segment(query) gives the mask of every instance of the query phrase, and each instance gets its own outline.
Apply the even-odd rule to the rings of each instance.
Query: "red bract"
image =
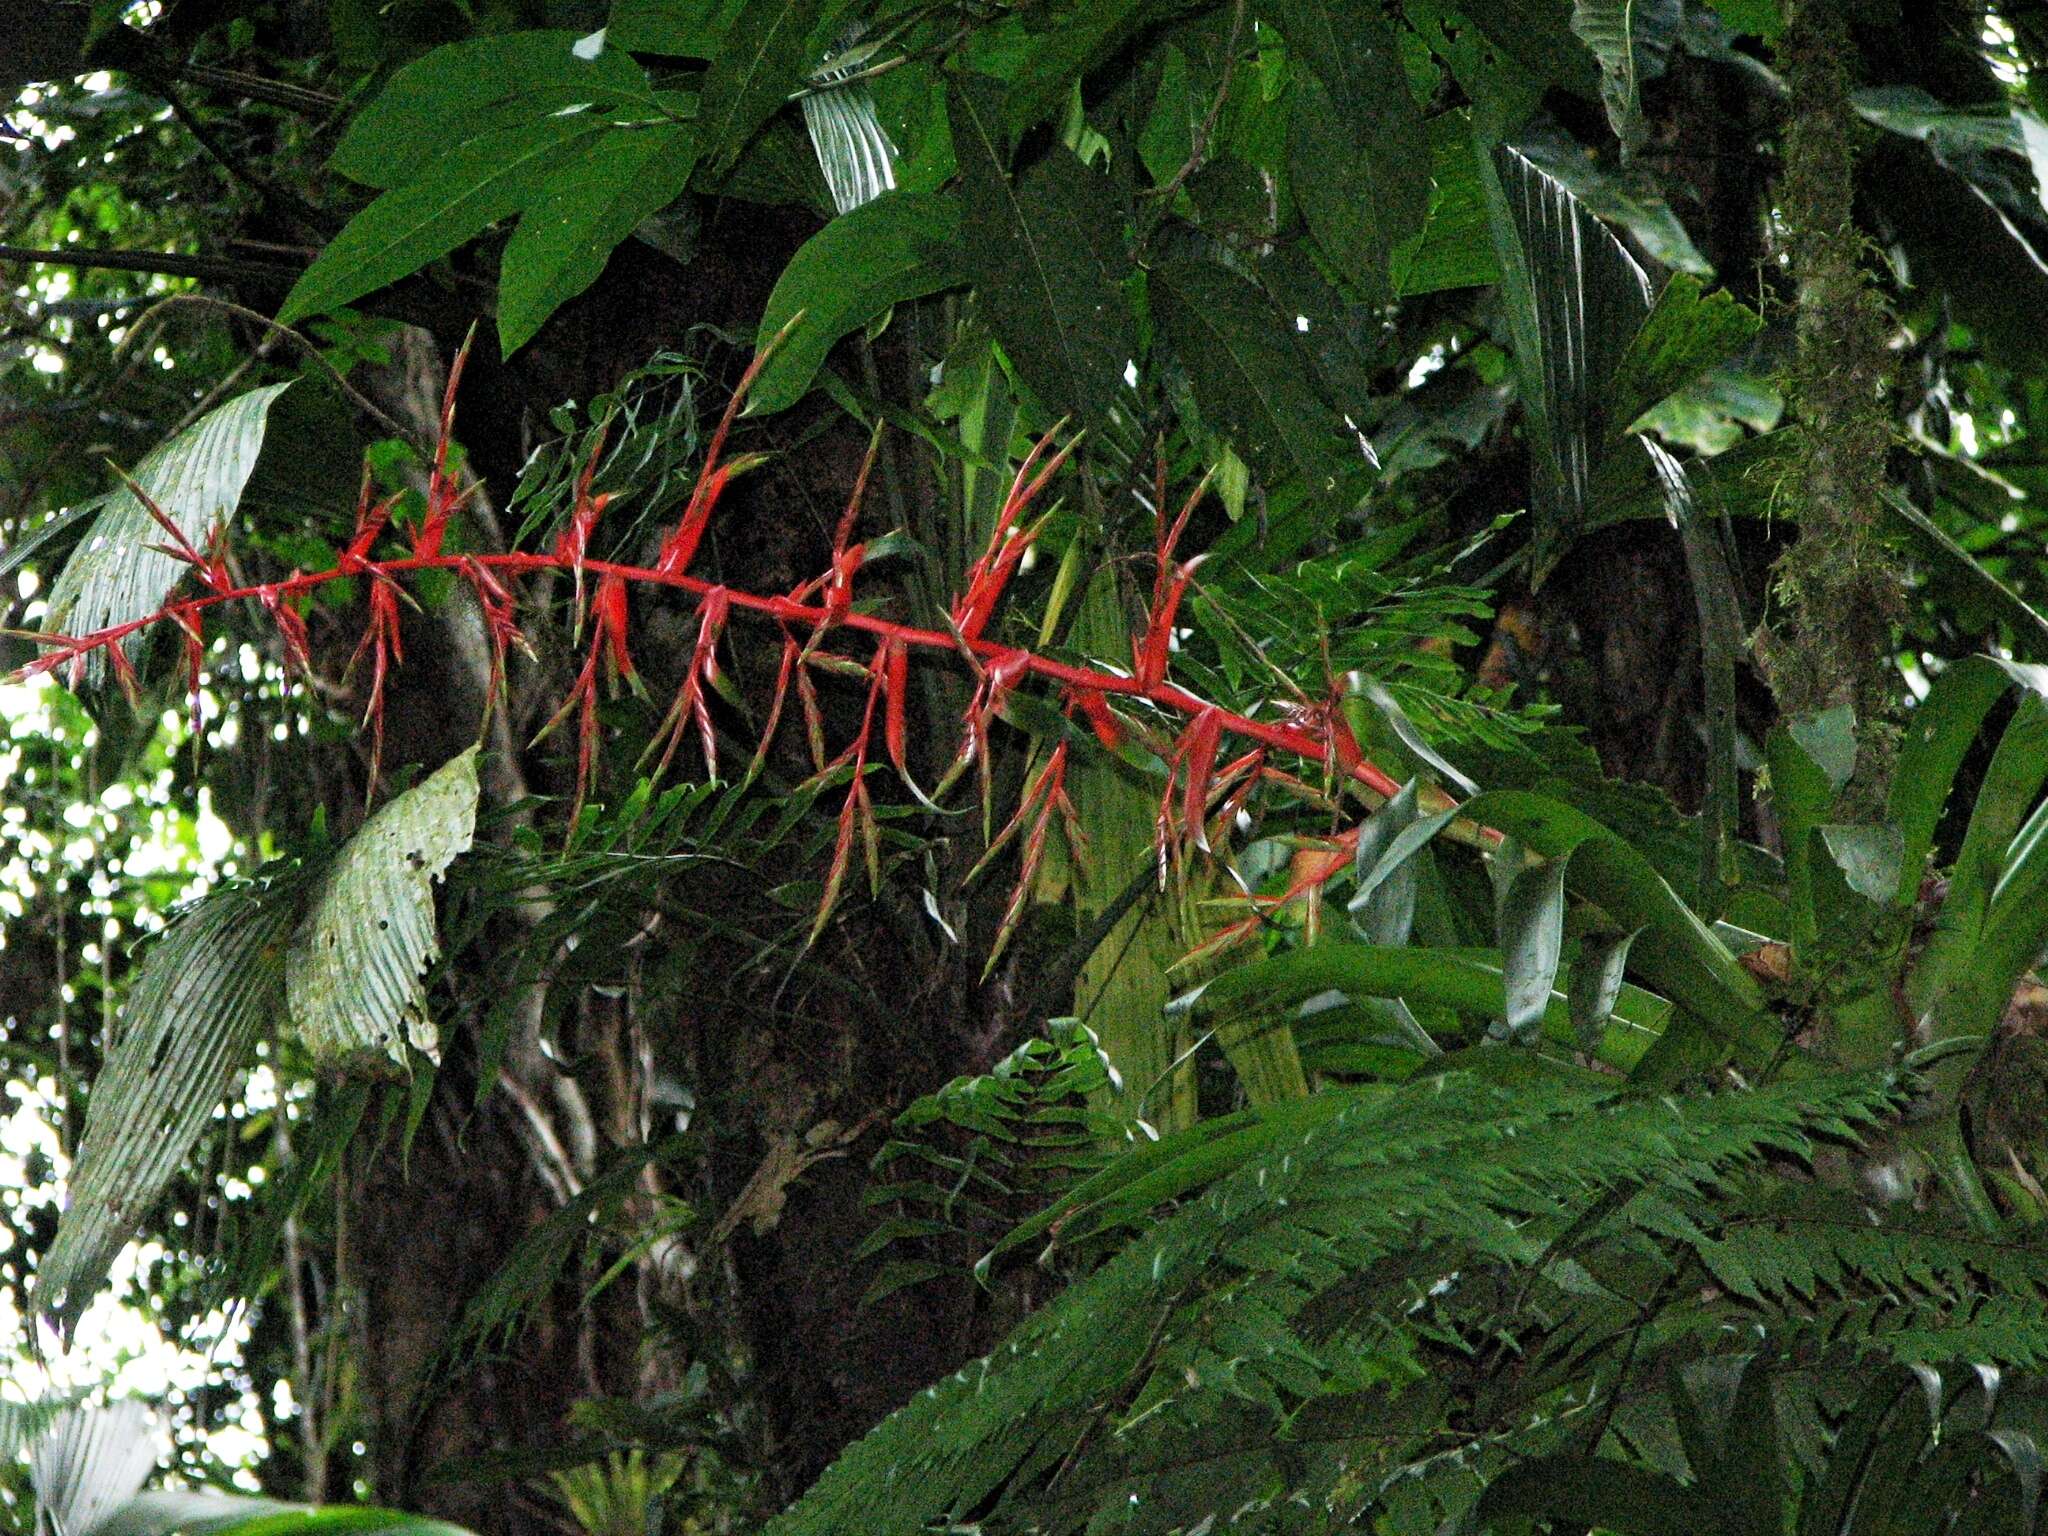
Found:
[[[439,420],[435,457],[429,479],[426,514],[414,541],[415,554],[423,558],[432,558],[440,553],[449,518],[464,498],[447,469],[459,382],[469,354],[475,331],[472,326],[450,368]]]
[[[364,634],[349,662],[349,674],[367,652],[371,657],[371,678],[364,720],[373,737],[366,798],[373,798],[380,777],[383,728],[384,689],[390,663],[403,660],[398,589],[391,577],[373,570],[369,593],[369,615]]]
[[[277,628],[289,665],[296,666],[302,674],[311,675],[311,663],[307,630],[303,616],[286,596],[284,587],[272,585],[259,590],[259,600]],[[300,579],[300,573],[295,569],[285,586]]]
[[[730,612],[729,593],[723,588],[715,588],[702,600],[698,634],[685,675],[670,710],[649,745],[642,762],[659,748],[661,754],[652,776],[658,780],[665,773],[682,738],[688,720],[696,724],[704,752],[707,775],[715,780],[717,769],[715,733],[704,691],[716,683],[718,676],[716,648]]]

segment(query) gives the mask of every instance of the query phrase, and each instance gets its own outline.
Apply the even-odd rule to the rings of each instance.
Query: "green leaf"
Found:
[[[1766,43],[1775,43],[1784,29],[1784,18],[1780,0],[1707,0],[1733,33],[1756,36]]]
[[[387,1058],[403,1066],[406,1041],[437,1060],[438,1035],[426,1011],[417,975],[438,954],[432,884],[471,843],[477,803],[476,747],[471,747],[372,816],[335,857],[291,940],[287,993],[290,1017],[307,1051],[321,1068],[368,1068]]]
[[[604,118],[588,112],[548,117],[495,130],[456,146],[429,163],[417,179],[384,194],[350,221],[297,281],[277,316],[285,325],[338,308],[401,279],[456,248],[488,226],[530,204],[568,157],[576,140],[604,130]]]
[[[1857,743],[1853,706],[1844,704],[1808,714],[1791,717],[1785,722],[1787,732],[1825,776],[1831,788],[1838,793],[1845,787],[1853,775],[1857,759]]]
[[[51,587],[45,632],[84,635],[154,614],[189,566],[156,548],[168,537],[126,483],[104,497],[88,531]],[[145,457],[129,478],[175,522],[191,545],[204,551],[215,530],[230,523],[262,448],[270,406],[289,385],[281,384],[254,390],[230,400]],[[95,684],[105,675],[106,660],[96,653],[86,657],[85,677]]]
[[[210,1123],[232,1080],[283,1003],[283,952],[298,911],[295,889],[281,885],[226,887],[185,911],[148,949],[124,1005],[122,1026],[94,1088],[57,1235],[36,1272],[32,1305],[67,1333],[86,1309],[116,1255],[150,1213]]]
[[[1640,102],[1640,87],[1648,62],[1640,31],[1640,12],[1649,8],[1648,0],[1575,0],[1570,27],[1598,61],[1601,74],[1601,95],[1612,131],[1620,142],[1625,158],[1640,149],[1645,133]]]
[[[964,265],[976,292],[976,306],[1024,381],[1051,411],[1106,421],[1136,347],[1131,321],[1118,281],[1129,264],[1120,246],[1121,217],[1107,182],[1058,145],[1013,178],[1007,171],[993,82],[979,76],[956,80],[949,96],[949,113],[962,183]]]
[[[1064,108],[1073,84],[1120,45],[1145,21],[1150,6],[1147,0],[1087,0],[1066,24],[1040,34],[1016,67],[1003,101],[1003,120],[1009,146],[1014,146],[1027,130]]]
[[[662,55],[710,60],[716,56],[744,0],[613,0],[606,34],[608,47]]]
[[[845,8],[846,0],[747,0],[725,32],[723,42],[704,77],[699,116],[706,167],[715,174],[731,168],[757,132],[799,86],[814,60],[809,49],[813,35]]]
[[[1353,924],[1367,943],[1389,947],[1406,944],[1413,924],[1418,890],[1418,863],[1412,856],[1402,860],[1351,906]],[[1418,782],[1412,778],[1377,812],[1361,825],[1355,856],[1355,869],[1361,878],[1373,873],[1394,842],[1418,822],[1417,799]]]
[[[1360,140],[1335,110],[1322,84],[1310,78],[1295,85],[1289,115],[1289,167],[1294,192],[1314,239],[1332,266],[1372,298],[1390,298],[1396,286],[1396,251],[1423,233],[1432,203],[1431,163],[1423,120],[1401,82],[1371,137]]]
[[[363,1505],[304,1506],[263,1498],[227,1494],[208,1489],[162,1490],[142,1493],[85,1536],[324,1536],[324,1532],[380,1533],[384,1536],[471,1536],[466,1528],[418,1515]]]
[[[401,184],[419,167],[443,153],[450,145],[542,118],[572,105],[610,103],[647,93],[645,72],[615,45],[586,60],[575,51],[581,35],[570,30],[536,30],[470,39],[437,48],[399,70],[372,102],[354,117],[329,161],[330,168],[362,184],[386,190]]]
[[[1589,1054],[1596,1053],[1603,1041],[1623,985],[1628,952],[1636,936],[1635,932],[1594,935],[1582,940],[1568,977],[1567,988],[1574,1037],[1580,1049]]]
[[[1637,418],[1751,342],[1760,328],[1760,317],[1723,290],[1707,295],[1699,279],[1681,272],[1666,284],[1649,316],[1629,344],[1618,365],[1613,385],[1614,405],[1611,419],[1617,430],[1626,430]]]
[[[586,290],[603,271],[610,252],[646,218],[667,205],[683,191],[697,158],[695,136],[688,126],[667,123],[608,130],[547,179],[524,211],[501,259],[498,321],[501,355],[508,356],[529,340],[558,306]]]
[[[1914,898],[1957,771],[1991,710],[2011,684],[2011,678],[1987,657],[1969,657],[1950,665],[1936,678],[1928,694],[1908,715],[1888,801],[1887,818],[1902,830],[1900,884],[1895,898],[1903,905]]]
[[[1881,905],[1890,903],[1898,887],[1903,841],[1898,829],[1890,825],[1830,824],[1817,828],[1823,844],[1851,890]]]
[[[2015,655],[2048,661],[2048,620],[1983,566],[1948,533],[1900,493],[1888,488],[1881,500],[1897,526],[1891,542],[1904,542],[1930,560],[1934,565],[1983,597],[2010,633]]]
[[[104,1407],[79,1407],[64,1413],[41,1437],[33,1449],[30,1474],[38,1515],[35,1528],[65,1535],[94,1536],[103,1524],[133,1498],[156,1466],[159,1426],[144,1404],[130,1399]]]
[[[869,48],[861,44],[837,55],[811,74],[811,88],[800,100],[806,126],[837,212],[843,215],[870,202],[896,187],[897,149],[880,122],[873,93],[859,71],[872,61]]]
[[[1499,281],[1500,269],[1490,232],[1486,199],[1467,111],[1440,113],[1429,122],[1431,195],[1422,232],[1394,252],[1393,267],[1395,291],[1405,297]]]
[[[1187,377],[1206,424],[1221,431],[1261,479],[1273,485],[1298,476],[1314,495],[1335,491],[1348,472],[1364,463],[1355,435],[1314,387],[1315,369],[1301,347],[1293,318],[1280,313],[1251,282],[1214,263],[1184,257],[1161,261],[1150,270],[1149,292],[1155,323]]]
[[[1597,1526],[1623,1536],[1693,1536],[1718,1529],[1718,1511],[1702,1493],[1685,1487],[1672,1478],[1616,1459],[1558,1455],[1516,1463],[1494,1479],[1480,1499],[1475,1512],[1481,1522],[1518,1516]]]
[[[951,197],[900,192],[889,194],[831,221],[800,248],[778,280],[764,311],[756,345],[765,344],[801,311],[805,318],[763,369],[748,399],[749,413],[775,412],[797,402],[807,391],[834,343],[895,304],[955,286],[963,280],[957,261],[961,222],[959,206]]]
[[[1502,1018],[1510,1038],[1521,1039],[1533,1034],[1542,1022],[1549,1007],[1560,960],[1564,917],[1564,880],[1568,859],[1559,857],[1517,871],[1509,885],[1499,914],[1499,938],[1503,961],[1504,1008]]]

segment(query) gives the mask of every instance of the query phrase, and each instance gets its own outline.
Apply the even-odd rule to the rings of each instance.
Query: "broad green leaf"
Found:
[[[279,884],[224,887],[185,912],[148,948],[123,1009],[121,1029],[95,1084],[56,1237],[36,1272],[32,1306],[68,1333],[89,1304],[114,1258],[153,1209],[205,1130],[260,1035],[275,1019],[283,1002],[283,953],[299,908],[295,887]]]
[[[82,542],[74,549],[51,589],[45,631],[82,636],[155,613],[189,566],[151,546],[167,543],[167,535],[126,483],[104,497]],[[288,385],[280,384],[251,391],[222,405],[143,459],[129,478],[172,519],[195,549],[205,550],[215,530],[229,524],[261,451],[270,407]],[[96,653],[87,657],[85,677],[96,684],[105,675],[106,660]]]
[[[48,1530],[58,1536],[95,1536],[107,1520],[133,1499],[156,1466],[160,1428],[145,1404],[128,1398],[106,1407],[76,1407],[63,1414],[38,1440],[32,1452],[30,1475],[38,1514],[37,1531]]]
[[[814,60],[809,52],[812,36],[844,9],[848,0],[747,0],[724,33],[720,47],[704,77],[699,118],[706,167],[715,174],[730,169],[756,133],[800,85]]]
[[[403,1066],[407,1043],[438,1060],[438,1034],[429,1016],[417,976],[438,953],[432,885],[471,843],[477,804],[476,747],[471,747],[372,816],[334,857],[291,940],[287,992],[290,1017],[305,1048],[321,1068],[374,1068],[384,1058]]]
[[[1468,113],[1454,110],[1429,120],[1431,194],[1423,229],[1394,252],[1393,271],[1396,293],[1405,297],[1498,281],[1500,270],[1489,227],[1488,211]]]
[[[1786,722],[1786,731],[1826,777],[1831,788],[1838,793],[1845,787],[1853,775],[1857,760],[1856,725],[1852,706],[1843,704],[1809,714],[1791,717]]]
[[[744,0],[613,0],[606,32],[607,47],[670,56],[710,60],[718,55],[725,37]]]
[[[1298,476],[1313,495],[1332,492],[1363,459],[1356,435],[1313,386],[1314,368],[1302,350],[1293,317],[1281,314],[1249,281],[1212,262],[1174,257],[1152,267],[1148,288],[1154,320],[1176,363],[1185,371],[1205,424],[1220,432],[1261,479],[1273,485]]]
[[[805,317],[763,369],[749,397],[748,411],[759,414],[784,409],[806,394],[831,348],[838,340],[895,304],[957,285],[963,279],[957,263],[961,221],[958,205],[951,197],[899,192],[883,197],[831,221],[793,256],[768,299],[758,335],[763,345],[800,311]]]
[[[1649,316],[1629,344],[1618,365],[1613,385],[1614,407],[1611,419],[1617,430],[1625,430],[1645,412],[1751,342],[1761,326],[1759,316],[1722,290],[1707,295],[1699,279],[1681,272],[1666,284]]]
[[[604,131],[604,117],[583,111],[496,129],[454,147],[430,162],[417,178],[384,194],[352,219],[297,281],[277,316],[286,325],[339,307],[406,277],[475,236],[490,224],[527,206],[571,155],[576,140]]]
[[[1561,955],[1564,915],[1564,879],[1568,860],[1560,856],[1516,872],[1501,907],[1499,943],[1503,959],[1504,1006],[1502,1020],[1510,1038],[1519,1040],[1533,1034],[1542,1022],[1550,1003]]]
[[[2020,124],[2004,101],[1967,105],[1947,105],[1922,87],[1910,85],[1873,86],[1855,91],[1851,97],[1855,111],[1867,121],[1890,132],[1926,142],[1939,151],[1952,153],[1998,149],[2023,156],[2028,151]]]
[[[74,1388],[54,1395],[47,1395],[25,1402],[0,1398],[0,1457],[11,1465],[70,1410],[76,1407],[86,1395],[85,1389]]]
[[[1026,131],[1064,107],[1074,84],[1132,34],[1153,8],[1149,0],[1089,0],[1075,9],[1069,21],[1037,36],[1009,79],[1002,112],[1007,144],[1013,147]]]
[[[1706,1493],[1685,1487],[1674,1479],[1618,1459],[1557,1455],[1515,1463],[1494,1479],[1478,1502],[1477,1513],[1481,1522],[1519,1516],[1601,1527],[1620,1536],[1696,1536],[1721,1529],[1718,1511]]]
[[[1320,83],[1310,78],[1295,85],[1290,108],[1289,165],[1294,193],[1317,244],[1333,268],[1370,297],[1384,299],[1394,293],[1396,251],[1423,232],[1433,199],[1427,136],[1419,112],[1400,110],[1413,105],[1404,85],[1396,82],[1396,94],[1372,138],[1359,139],[1343,120]]]
[[[1340,123],[1355,145],[1389,133],[1388,119],[1401,123],[1391,136],[1411,140],[1420,123],[1393,33],[1381,8],[1335,0],[1263,0],[1260,17],[1276,26],[1287,42],[1289,61],[1299,63],[1321,84]]]
[[[681,194],[697,159],[695,137],[689,126],[666,123],[608,130],[548,178],[525,209],[501,259],[498,321],[501,355],[508,356],[529,340],[559,305],[583,292],[602,272],[613,248],[630,235],[637,225]]]
[[[1626,230],[1651,258],[1665,267],[1705,279],[1713,277],[1714,269],[1695,244],[1667,198],[1659,179],[1641,164],[1621,166],[1595,159],[1574,141],[1543,137],[1516,146],[1535,166],[1566,189],[1593,217]]]
[[[1136,347],[1128,307],[1118,284],[1128,264],[1120,245],[1121,219],[1107,181],[1057,145],[1022,172],[1008,173],[994,85],[979,76],[954,81],[949,111],[963,194],[962,248],[977,307],[1025,383],[1055,413],[1076,413],[1090,422],[1106,421]]]
[[[1567,992],[1574,1035],[1580,1049],[1589,1054],[1596,1052],[1603,1041],[1623,986],[1628,952],[1636,936],[1634,932],[1605,934],[1584,938],[1568,975]]]
[[[1784,17],[1780,0],[1707,0],[1733,33],[1757,36],[1766,43],[1775,43],[1784,29]]]
[[[399,70],[381,92],[353,119],[330,160],[329,167],[362,184],[382,189],[396,187],[450,146],[492,132],[535,121],[568,106],[610,103],[648,92],[645,72],[615,45],[586,58],[576,52],[580,34],[567,30],[538,30],[476,38],[439,47]]]
[[[1889,904],[1897,890],[1903,844],[1898,829],[1889,825],[1827,824],[1817,829],[1825,848],[1851,890],[1880,905]]]

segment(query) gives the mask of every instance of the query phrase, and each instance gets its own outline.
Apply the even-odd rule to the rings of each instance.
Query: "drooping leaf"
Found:
[[[350,221],[295,283],[277,316],[285,325],[338,308],[407,276],[532,202],[571,155],[578,140],[604,131],[607,119],[590,111],[524,121],[479,135],[432,159],[417,177],[385,193]]]
[[[1487,205],[1468,114],[1462,110],[1440,114],[1429,122],[1431,192],[1428,210],[1421,232],[1395,250],[1393,261],[1394,290],[1403,297],[1496,282],[1501,272],[1490,232]]]
[[[1302,351],[1293,317],[1283,315],[1247,280],[1215,263],[1185,257],[1159,261],[1151,270],[1148,290],[1155,321],[1177,364],[1184,369],[1206,424],[1219,432],[1262,479],[1275,483],[1298,475],[1313,494],[1329,493],[1363,461],[1355,435],[1314,387],[1315,368]]]
[[[963,280],[957,261],[961,222],[958,203],[940,195],[900,192],[878,199],[830,222],[795,254],[777,282],[764,311],[757,344],[765,345],[800,311],[805,317],[765,365],[749,397],[748,411],[755,414],[785,409],[805,394],[836,341],[897,303],[952,287]]]
[[[264,1498],[226,1494],[207,1489],[157,1489],[139,1495],[87,1536],[321,1536],[330,1532],[380,1533],[384,1536],[471,1536],[466,1528],[432,1518],[364,1505],[304,1506]]]
[[[564,29],[515,32],[469,39],[437,48],[399,70],[371,102],[355,115],[329,161],[330,168],[364,185],[386,190],[402,184],[422,166],[453,145],[579,104],[611,103],[648,92],[646,74],[619,48],[611,45],[592,55],[578,51],[579,33]]]
[[[1406,943],[1413,925],[1418,888],[1417,862],[1411,856],[1378,882],[1352,910],[1352,919],[1361,937],[1371,944],[1394,947]],[[1419,817],[1417,802],[1418,781],[1412,779],[1360,828],[1354,864],[1360,877],[1372,873],[1397,838],[1415,824]]]
[[[981,314],[1024,380],[1050,410],[1106,421],[1136,347],[1129,312],[1117,283],[1128,263],[1120,247],[1120,220],[1107,181],[1058,145],[1014,177],[1008,170],[995,85],[981,76],[956,80],[948,100],[963,197],[962,250]]]
[[[844,8],[847,0],[747,0],[722,36],[721,45],[705,75],[700,101],[699,122],[706,166],[715,174],[730,169],[756,133],[798,87],[813,61],[808,52],[813,35]]]
[[[895,188],[897,149],[879,120],[872,91],[858,73],[873,61],[868,48],[858,45],[835,55],[810,75],[810,88],[800,101],[805,123],[837,212],[845,215]]]
[[[697,160],[694,132],[685,124],[655,123],[606,131],[548,177],[522,215],[501,259],[498,320],[501,354],[508,356],[526,342],[561,304],[583,292],[603,272],[609,253],[648,217],[680,195]]]
[[[68,1334],[90,1302],[114,1258],[151,1211],[206,1128],[263,1029],[274,1021],[283,1001],[283,951],[298,911],[297,890],[284,883],[226,887],[189,909],[148,949],[124,1007],[122,1028],[96,1082],[57,1235],[36,1273],[33,1306]]]
[[[1855,718],[1852,706],[1843,704],[1808,714],[1788,718],[1785,729],[1825,776],[1832,789],[1838,792],[1845,787],[1853,775],[1858,755]]]
[[[1569,975],[1567,988],[1573,1032],[1580,1049],[1590,1054],[1599,1050],[1623,986],[1628,952],[1636,935],[1632,932],[1589,936],[1582,941]]]
[[[1895,521],[1896,531],[1891,542],[1906,544],[1985,599],[2011,637],[2015,655],[2048,661],[2048,619],[1989,571],[1944,529],[1903,495],[1887,487],[1881,503]]]
[[[130,1399],[104,1407],[78,1407],[65,1412],[38,1440],[32,1454],[30,1475],[40,1518],[37,1526],[64,1535],[91,1536],[135,1496],[156,1466],[159,1429],[154,1417],[143,1403]]]
[[[1553,858],[1515,873],[1500,911],[1500,946],[1503,961],[1504,1007],[1503,1020],[1509,1038],[1524,1039],[1539,1027],[1550,1003],[1561,953],[1563,935],[1565,858]]]
[[[45,631],[83,635],[155,613],[188,565],[152,546],[164,543],[165,533],[133,491],[125,484],[108,495],[51,589]],[[130,477],[176,524],[194,549],[205,550],[215,529],[229,524],[262,447],[269,409],[288,384],[256,389],[227,402],[145,457]],[[86,657],[85,677],[95,683],[104,676],[105,660],[95,652]]]
[[[437,1060],[438,1032],[428,1017],[418,976],[438,953],[432,885],[472,840],[477,801],[476,748],[471,747],[372,816],[334,857],[291,940],[287,992],[291,1020],[309,1054],[321,1068],[375,1068],[384,1057],[403,1066],[407,1043]]]
[[[1660,40],[1666,46],[1681,7],[1673,0],[1575,0],[1570,27],[1597,60],[1601,71],[1601,95],[1611,128],[1627,156],[1641,148],[1646,132],[1641,109],[1640,93],[1643,80],[1661,64]]]

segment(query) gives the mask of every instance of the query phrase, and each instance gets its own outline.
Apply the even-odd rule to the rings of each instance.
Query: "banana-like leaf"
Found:
[[[837,212],[843,215],[895,188],[898,151],[880,123],[872,93],[859,74],[872,63],[872,47],[856,43],[835,55],[810,75],[811,90],[800,99],[806,126]]]
[[[132,985],[119,1032],[93,1090],[58,1232],[36,1273],[34,1307],[68,1333],[91,1300],[117,1254],[160,1197],[207,1125],[260,1034],[283,1004],[283,953],[297,910],[296,893],[287,882],[225,888],[187,911],[150,949]]]
[[[74,550],[52,587],[45,631],[82,635],[155,613],[188,565],[158,548],[168,536],[132,489],[125,485],[109,494],[81,543]],[[269,408],[288,384],[256,389],[229,401],[148,455],[130,478],[179,528],[189,545],[204,551],[214,532],[232,517],[261,450]],[[95,685],[104,677],[105,659],[96,651],[85,658],[85,677]]]
[[[113,1514],[135,1497],[157,1464],[157,1423],[145,1404],[129,1399],[105,1408],[83,1407],[67,1411],[40,1438],[32,1451],[30,1476],[39,1511],[38,1531],[47,1527],[59,1536],[93,1536]]]
[[[427,1013],[418,975],[438,954],[432,885],[472,841],[477,803],[476,748],[471,747],[374,815],[336,855],[291,941],[287,985],[290,1016],[305,1047],[321,1067],[375,1068],[384,1058],[403,1066],[407,1042],[437,1060],[438,1034]]]

